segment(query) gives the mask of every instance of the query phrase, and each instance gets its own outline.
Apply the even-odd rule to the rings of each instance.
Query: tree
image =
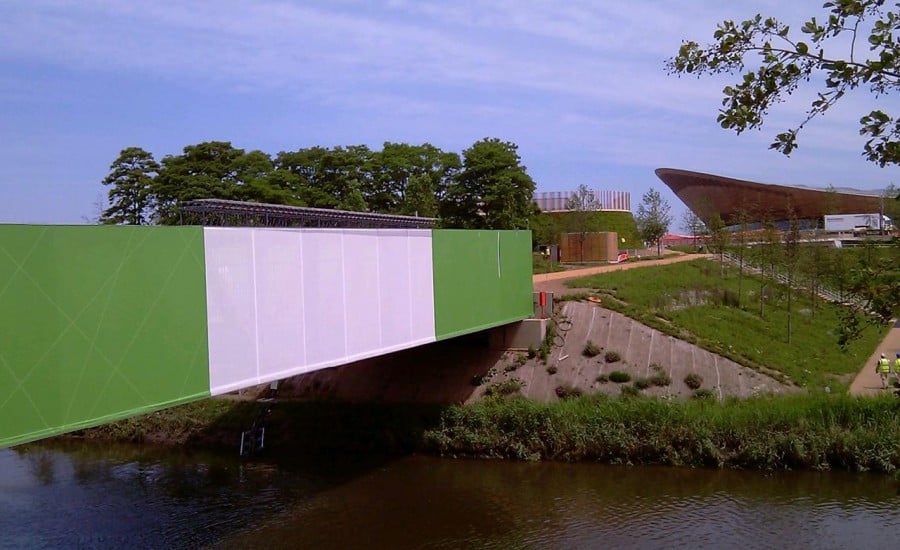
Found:
[[[787,279],[787,341],[789,345],[792,341],[793,288],[795,284],[795,275],[800,257],[800,238],[799,221],[789,204],[790,215],[789,220],[789,229],[782,234],[784,248],[783,251],[783,260],[786,271]]]
[[[895,200],[895,197],[900,197],[900,190],[893,182],[881,193],[881,209],[882,213],[890,218],[893,223],[895,230],[900,224],[900,199]]]
[[[338,204],[338,209],[349,211],[363,212],[368,211],[368,206],[361,190],[361,186],[358,180],[352,179],[346,183],[345,189]]]
[[[639,205],[636,220],[637,227],[642,239],[648,243],[656,243],[658,255],[661,255],[661,239],[667,233],[672,220],[668,203],[662,198],[658,191],[652,188],[643,195],[641,204]]]
[[[382,151],[375,156],[375,165],[372,196],[368,199],[373,209],[382,212],[409,212],[409,199],[410,187],[413,183],[412,178],[425,175],[430,181],[431,201],[440,202],[461,166],[459,155],[455,153],[447,153],[428,143],[420,145],[385,142]],[[425,183],[420,180],[415,184],[421,186]],[[421,187],[412,191],[419,194]]]
[[[228,142],[220,142],[212,141],[184,147],[182,155],[166,156],[162,161],[163,166],[158,177],[154,179],[153,191],[157,198],[158,208],[157,215],[160,223],[167,224],[177,223],[179,219],[178,205],[185,201],[197,199],[210,198],[234,200],[239,198],[238,186],[247,178],[242,178],[237,161],[246,154],[244,150],[235,148]]]
[[[818,304],[822,278],[827,275],[828,265],[828,259],[825,247],[812,245],[804,248],[805,254],[802,256],[805,264],[805,270],[808,275],[811,306],[811,317],[815,319]]]
[[[751,216],[746,208],[741,208],[738,212],[736,220],[739,226],[739,230],[735,236],[735,241],[737,245],[738,263],[739,267],[738,286],[738,303],[742,305],[743,296],[742,291],[745,262],[747,251],[751,220]]]
[[[601,205],[593,191],[589,189],[586,185],[580,184],[572,196],[566,202],[566,208],[570,211],[569,215],[575,228],[580,235],[580,261],[584,261],[584,252],[586,235],[589,231],[589,225],[591,217],[595,212],[601,209]]]
[[[764,304],[766,297],[766,290],[768,287],[768,280],[777,278],[776,266],[779,260],[780,252],[778,244],[781,240],[781,234],[769,215],[763,220],[762,239],[762,243],[757,247],[759,254],[760,276],[760,317],[764,318]],[[767,265],[769,269],[769,275],[767,279],[766,275],[766,269]]]
[[[900,271],[897,267],[897,259],[900,255],[900,240],[895,239],[888,248],[877,249],[870,243],[866,245],[865,252],[856,267],[838,275],[849,295],[855,298],[849,306],[843,309],[838,342],[843,348],[859,336],[866,324],[884,325],[892,321],[900,312]]]
[[[373,183],[377,163],[376,154],[363,145],[327,148],[317,146],[290,152],[281,152],[275,157],[274,169],[287,171],[294,176],[294,199],[310,207],[325,208],[337,208],[351,210],[369,210],[369,199],[379,201],[379,208],[392,208],[393,202],[385,199],[376,189]]]
[[[516,145],[493,138],[485,138],[463,151],[463,169],[448,190],[442,215],[450,227],[474,229],[512,229],[527,228],[532,209],[535,183],[521,164]]]
[[[557,218],[549,214],[541,212],[538,206],[535,203],[533,213],[532,213],[529,226],[532,231],[533,246],[555,244],[559,244],[559,236],[561,232]]]
[[[706,231],[706,227],[702,220],[691,210],[687,210],[683,212],[682,221],[682,229],[690,234],[696,247],[697,241],[697,237]]]
[[[415,174],[410,176],[406,184],[403,206],[401,213],[408,215],[412,215],[424,217],[435,217],[437,214],[437,205],[431,176],[427,174]]]
[[[152,221],[154,205],[154,197],[152,191],[153,181],[161,168],[150,153],[139,147],[129,147],[121,151],[118,157],[110,166],[110,172],[101,183],[111,187],[108,193],[109,206],[102,213],[98,221],[105,224],[145,225]]]
[[[777,135],[770,147],[788,156],[797,146],[797,135],[805,125],[828,110],[849,92],[865,88],[875,96],[887,95],[900,89],[900,25],[900,4],[891,4],[881,0],[834,0],[825,3],[826,15],[820,23],[814,16],[800,28],[800,35],[792,32],[789,26],[773,18],[759,15],[739,23],[725,21],[719,24],[713,36],[714,42],[704,47],[691,40],[683,42],[677,55],[665,64],[670,74],[713,75],[723,73],[742,75],[738,83],[723,88],[723,108],[719,111],[718,120],[722,127],[740,132],[761,127],[772,105],[782,101],[803,85],[820,86],[803,120],[797,125]],[[880,110],[874,110],[860,117],[860,135],[866,136],[863,157],[882,166],[900,163],[900,120]],[[868,43],[868,53],[857,51]],[[832,48],[845,49],[836,56]]]
[[[720,277],[725,278],[725,265],[724,256],[730,242],[731,236],[721,217],[718,213],[714,213],[710,218],[708,226],[710,236],[709,241],[710,247],[713,252],[719,254],[720,258]]]

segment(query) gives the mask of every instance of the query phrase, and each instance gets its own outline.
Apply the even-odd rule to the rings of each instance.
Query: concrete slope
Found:
[[[556,387],[569,385],[576,387],[587,393],[602,393],[617,395],[622,392],[619,384],[598,382],[597,377],[617,370],[629,373],[633,380],[640,377],[648,378],[660,372],[668,374],[672,380],[669,386],[653,386],[641,392],[646,395],[681,397],[689,397],[693,392],[684,382],[685,376],[692,372],[702,377],[703,387],[712,390],[719,397],[731,396],[746,397],[768,393],[782,393],[797,390],[758,372],[641,324],[627,317],[589,302],[568,302],[563,305],[560,317],[560,333],[547,365],[532,360],[514,371],[496,376],[495,381],[515,376],[527,383],[522,393],[531,398],[544,401],[556,400]],[[602,347],[601,355],[587,358],[583,353],[587,340]],[[622,360],[607,363],[606,351],[618,353]],[[548,373],[548,367],[555,367],[555,374]]]

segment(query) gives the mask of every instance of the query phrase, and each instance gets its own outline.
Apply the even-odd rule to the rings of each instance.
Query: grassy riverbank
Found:
[[[425,449],[442,455],[537,460],[592,461],[623,464],[654,464],[678,466],[759,469],[801,469],[893,472],[900,466],[900,401],[893,397],[869,398],[795,395],[724,401],[670,401],[651,399],[610,399],[599,395],[546,404],[519,399],[489,400],[470,407],[452,407],[443,413],[440,426],[425,433]]]
[[[422,406],[290,401],[268,403],[209,400],[86,431],[87,438],[160,442],[237,450],[240,433],[257,418],[264,417],[269,452],[283,456],[299,452],[339,450],[383,454],[425,453],[451,457],[496,458],[525,460],[590,461],[619,464],[654,464],[679,466],[770,470],[797,469],[892,472],[900,468],[900,401],[893,397],[867,398],[792,395],[727,401],[703,400],[682,401],[635,398],[584,397],[552,403],[496,398],[471,406]]]

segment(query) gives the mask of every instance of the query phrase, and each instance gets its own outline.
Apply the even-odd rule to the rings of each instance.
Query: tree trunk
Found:
[[[788,311],[787,328],[788,344],[791,344],[792,338],[792,292],[793,276],[789,271],[788,280]]]

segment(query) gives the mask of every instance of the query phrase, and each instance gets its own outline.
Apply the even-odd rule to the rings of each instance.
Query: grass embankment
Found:
[[[652,399],[612,399],[597,395],[548,404],[519,399],[493,399],[468,407],[451,407],[443,414],[440,426],[425,433],[424,449],[445,456],[453,456],[533,460],[594,461],[624,464],[651,464],[716,468],[845,470],[891,472],[900,467],[900,401],[890,396],[868,399],[828,395],[754,398],[742,401],[668,401]]]
[[[593,288],[604,297],[604,306],[622,313],[658,330],[687,341],[755,369],[777,371],[782,379],[813,390],[828,386],[834,391],[844,391],[889,328],[870,328],[844,352],[838,345],[839,307],[819,299],[813,304],[809,291],[793,290],[789,335],[788,330],[789,314],[786,286],[745,273],[742,277],[735,266],[725,266],[724,277],[719,262],[705,259],[604,274],[572,280],[570,286]],[[764,301],[760,307],[760,293]]]

